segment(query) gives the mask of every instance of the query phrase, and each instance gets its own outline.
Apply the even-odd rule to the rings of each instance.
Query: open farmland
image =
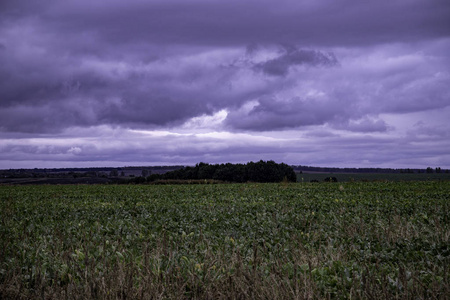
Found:
[[[329,183],[186,185],[154,185],[0,186],[0,298],[79,299],[94,298],[107,299],[254,298],[278,299],[331,298],[354,298],[447,299],[450,294],[449,264],[450,260],[450,181],[425,181],[421,182],[375,182]]]
[[[335,177],[338,182],[348,182],[361,181],[365,182],[372,181],[420,181],[439,180],[450,181],[450,173],[321,173],[318,172],[314,173],[297,173],[297,182],[306,182],[317,181],[322,182],[326,178]]]

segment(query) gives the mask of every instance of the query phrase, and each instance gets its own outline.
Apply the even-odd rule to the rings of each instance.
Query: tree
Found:
[[[213,177],[217,169],[217,165],[212,165],[200,162],[196,167],[198,168],[198,172],[197,174],[199,179],[213,179]]]
[[[245,182],[249,181],[258,182],[280,182],[284,180],[284,178],[291,182],[296,182],[296,175],[293,168],[283,163],[278,164],[273,161],[268,161],[266,162],[262,160],[256,163],[250,162],[245,165],[243,164],[230,164],[232,163],[211,165],[204,163],[200,163],[193,167],[187,167],[170,172],[168,172],[163,175],[163,179],[176,179],[180,180],[203,179],[212,179],[233,182]]]

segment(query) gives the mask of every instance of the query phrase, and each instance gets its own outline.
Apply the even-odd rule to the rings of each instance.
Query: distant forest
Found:
[[[423,173],[449,173],[449,169],[442,169],[439,167],[433,168],[429,167],[425,169],[409,168],[400,169],[384,168],[342,168],[322,167],[304,166],[300,165],[296,166],[292,166],[295,172],[300,173],[320,172],[321,173],[380,173],[384,174],[395,173],[407,173],[411,174],[416,173],[418,174]]]
[[[229,163],[225,164],[214,164],[200,163],[193,167],[186,167],[173,171],[162,174],[153,174],[147,177],[147,181],[151,182],[159,180],[213,180],[242,183],[243,182],[280,182],[284,180],[292,182],[296,182],[296,175],[292,167],[285,164],[284,163],[278,164],[273,161],[261,161],[257,162],[250,162],[246,164],[233,164]]]
[[[336,177],[341,181],[372,178],[372,179],[389,178],[396,180],[405,180],[409,179],[421,180],[428,178],[448,178],[449,170],[438,167],[434,168],[419,169],[361,168],[337,168],[304,166],[300,165],[294,166],[289,166],[283,163],[279,164],[272,161],[260,161],[243,164],[216,164],[200,163],[194,166],[184,166],[180,165],[168,166],[136,166],[114,167],[68,168],[45,168],[0,170],[0,184],[98,184],[115,183],[119,184],[136,183],[163,183],[163,181],[173,181],[178,180],[182,182],[188,179],[192,184],[196,180],[222,181],[231,182],[279,182],[285,178],[289,181],[293,181],[296,173],[299,181],[322,181],[327,177]],[[419,174],[427,175],[423,177]]]

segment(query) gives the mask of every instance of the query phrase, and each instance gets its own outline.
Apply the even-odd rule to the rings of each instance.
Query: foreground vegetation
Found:
[[[315,183],[193,185],[155,185],[17,186],[0,186],[0,299],[16,298],[63,299],[174,299],[191,298],[226,299],[262,298],[266,299],[349,298],[446,299],[450,293],[449,265],[450,259],[449,237],[450,233],[450,181],[429,181],[425,182]]]

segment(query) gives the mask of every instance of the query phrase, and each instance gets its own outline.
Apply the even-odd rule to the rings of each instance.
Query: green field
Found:
[[[447,299],[450,294],[449,264],[450,260],[450,181],[413,181],[409,182],[378,182],[262,184],[185,185],[142,185],[0,186],[0,299],[209,299],[392,299]]]
[[[450,180],[450,173],[383,173],[297,173],[297,182],[311,182],[311,180],[316,180],[320,182],[324,181],[325,178],[330,177],[334,177],[340,182],[348,182],[361,181],[365,182],[376,181],[413,181],[446,180]]]

